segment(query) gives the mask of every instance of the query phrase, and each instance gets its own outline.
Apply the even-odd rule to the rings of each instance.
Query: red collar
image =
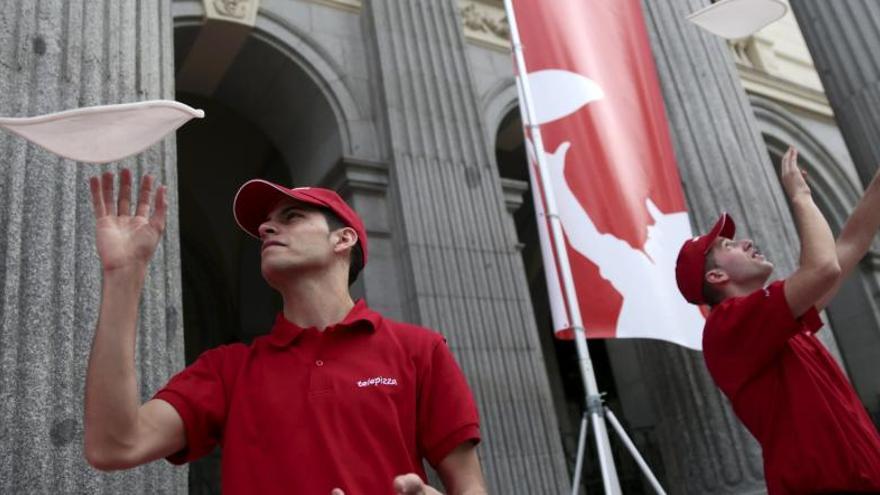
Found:
[[[359,327],[365,328],[372,332],[378,328],[382,316],[370,309],[366,304],[363,299],[359,299],[343,320],[326,328],[324,332],[331,332]],[[305,331],[310,329],[317,330],[313,327],[302,328],[284,318],[283,312],[279,312],[269,336],[270,341],[276,346],[283,347],[290,345]]]

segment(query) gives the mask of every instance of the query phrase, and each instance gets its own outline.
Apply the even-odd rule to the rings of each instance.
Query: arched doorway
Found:
[[[494,149],[497,168],[505,192],[526,191],[522,198],[522,204],[512,213],[518,242],[520,246],[541,345],[557,416],[563,446],[570,470],[574,468],[579,429],[585,394],[579,370],[577,352],[573,342],[557,340],[553,335],[550,306],[532,196],[529,190],[529,177],[522,123],[518,108],[506,109],[496,128]],[[644,388],[643,382],[633,386],[633,381],[642,381],[636,342],[591,340],[589,344],[599,389],[606,394],[605,399],[618,416],[662,483],[665,479],[655,433],[652,407],[636,391]],[[629,494],[652,493],[631,457],[612,433],[611,443],[623,491]],[[588,437],[582,487],[588,493],[600,492],[602,483],[591,432]],[[640,409],[638,418],[625,414],[636,408]],[[618,389],[618,380],[627,385]],[[631,407],[623,407],[623,402],[628,402]]]
[[[247,35],[228,67],[210,91],[192,91],[193,85],[178,86],[177,99],[206,112],[206,118],[197,125],[183,127],[178,133],[178,185],[184,312],[184,335],[187,365],[207,349],[230,342],[248,342],[269,330],[280,305],[280,298],[262,279],[259,270],[259,244],[237,228],[232,215],[232,201],[239,186],[247,180],[258,177],[285,184],[320,184],[343,156],[343,140],[335,112],[318,82],[267,36],[256,29]],[[220,493],[220,451],[190,464],[190,494]],[[201,25],[178,25],[175,30],[175,60],[177,68],[194,62],[191,57],[212,55],[191,49],[200,35]]]

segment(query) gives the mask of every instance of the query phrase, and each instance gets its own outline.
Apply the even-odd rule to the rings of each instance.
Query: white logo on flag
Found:
[[[687,212],[663,214],[650,199],[646,199],[646,206],[655,223],[647,228],[647,239],[643,251],[634,249],[626,242],[610,234],[600,233],[566,181],[564,174],[566,154],[571,146],[571,142],[564,142],[552,153],[544,153],[558,209],[560,221],[573,249],[598,266],[601,275],[624,297],[616,328],[616,337],[642,337],[669,340],[694,349],[701,349],[704,319],[697,306],[689,304],[680,294],[675,281],[675,265],[680,245],[692,237]],[[573,114],[587,103],[604,97],[604,92],[596,83],[578,74],[557,70],[529,73],[529,81],[536,108],[550,108],[537,117],[539,125]],[[533,161],[533,146],[527,148]]]

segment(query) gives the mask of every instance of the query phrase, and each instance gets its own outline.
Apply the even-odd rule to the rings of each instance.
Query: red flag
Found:
[[[579,309],[589,338],[636,337],[657,338],[700,349],[703,319],[698,307],[688,304],[676,289],[674,269],[678,249],[691,233],[657,76],[639,0],[512,0],[531,89],[530,96],[543,137],[544,155],[563,228]],[[571,329],[557,273],[551,267],[563,269],[548,248],[550,240],[544,236],[542,245],[558,337],[571,338]],[[532,153],[530,164],[537,167]]]

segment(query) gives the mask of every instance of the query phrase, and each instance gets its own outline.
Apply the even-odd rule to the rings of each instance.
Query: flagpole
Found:
[[[586,413],[592,423],[604,488],[607,495],[621,495],[621,489],[612,454],[604,414],[603,401],[598,389],[593,366],[589,353],[576,292],[568,258],[554,193],[549,177],[542,137],[536,116],[517,24],[511,0],[505,0],[505,7],[509,21],[511,38],[518,76],[517,80],[526,116],[526,124],[530,132],[537,162],[537,177],[531,174],[533,186],[543,192],[544,209],[549,220],[552,242],[560,268],[563,290],[568,303],[569,321],[574,332],[580,370],[586,394]],[[578,485],[572,487],[572,494],[577,494]],[[579,449],[579,457],[583,455],[583,449]],[[579,480],[579,471],[574,478]],[[554,269],[550,265],[544,269]],[[577,460],[581,465],[582,459]]]

